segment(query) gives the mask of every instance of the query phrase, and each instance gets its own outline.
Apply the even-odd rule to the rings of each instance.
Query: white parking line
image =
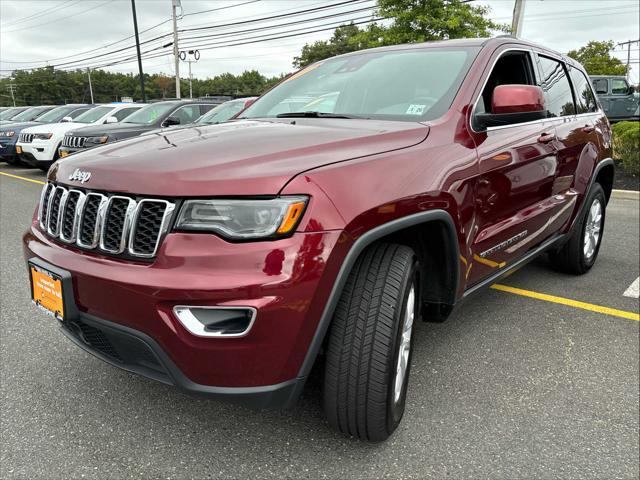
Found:
[[[623,295],[627,297],[636,298],[640,298],[640,277],[638,277],[629,287],[624,293]]]

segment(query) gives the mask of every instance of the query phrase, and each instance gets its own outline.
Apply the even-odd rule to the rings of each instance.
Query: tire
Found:
[[[555,269],[562,272],[578,275],[582,275],[590,270],[596,261],[604,232],[606,201],[604,190],[600,184],[594,183],[585,201],[585,207],[581,217],[579,218],[567,243],[557,251],[550,254],[550,259]],[[600,213],[599,218],[593,218],[598,208]],[[589,231],[589,245],[588,247],[586,236]]]
[[[335,312],[330,331],[326,358],[324,388],[324,408],[330,424],[345,435],[359,438],[366,441],[377,442],[387,439],[398,426],[404,413],[408,380],[411,362],[413,320],[418,318],[420,305],[417,261],[412,249],[403,245],[380,243],[372,246],[360,256],[348,278]],[[404,375],[398,373],[401,347],[405,366]],[[403,340],[403,328],[406,333]]]
[[[54,161],[42,162],[38,161],[36,167],[37,165],[37,168],[46,173],[47,173],[50,168],[56,161],[57,160],[52,160]]]
[[[8,164],[12,166],[18,165],[19,163],[17,156],[8,156],[3,158],[3,160]]]

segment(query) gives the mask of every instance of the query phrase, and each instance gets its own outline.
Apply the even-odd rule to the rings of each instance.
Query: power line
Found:
[[[15,20],[12,24],[10,21],[9,26],[13,26],[17,24],[23,23],[31,19],[38,18],[42,16],[46,16],[50,12],[53,10],[61,10],[67,8],[72,5],[62,6],[62,5],[74,2],[74,0],[65,0],[54,6],[50,8],[22,18]],[[0,24],[1,27],[6,27],[8,23],[3,23],[5,24]],[[81,0],[75,0],[75,4],[81,3]]]
[[[185,41],[201,38],[210,38],[222,36],[234,36],[264,30],[282,27],[286,27],[290,25],[315,22],[323,19],[330,18],[340,17],[375,8],[375,6],[371,6],[342,12],[338,13],[319,16],[272,25],[268,25],[249,29],[242,29],[229,32],[224,32],[215,34],[211,33],[195,37],[186,37]],[[117,64],[121,60],[129,60],[131,57],[131,53],[127,53],[121,56],[110,58],[105,57],[126,51],[130,47],[123,47],[108,53],[95,55],[81,59],[72,60],[54,65],[50,65],[51,67],[69,69],[83,68],[87,67],[96,68]],[[162,45],[142,52],[143,57],[148,54],[164,48]],[[163,38],[170,34],[165,34],[140,43],[142,45]],[[262,21],[273,18],[272,16],[259,18],[252,21]],[[243,24],[247,22],[232,23],[224,24],[225,27],[238,24]],[[362,3],[363,0],[351,0],[352,3]],[[341,23],[349,22],[349,18],[341,20]],[[329,8],[335,6],[335,4],[324,7]],[[308,13],[307,11],[299,11],[301,12]],[[6,69],[7,72],[12,69]],[[185,38],[181,36],[180,39]],[[90,62],[95,59],[96,61]]]
[[[11,33],[30,29],[49,24],[55,22],[59,22],[63,18],[59,18],[41,23],[30,26],[12,30],[6,30],[1,33]],[[80,15],[101,7],[115,0],[107,0],[107,1],[98,5],[82,11],[64,17],[65,21],[70,18]]]
[[[348,0],[340,2],[307,9],[299,10],[292,13],[267,16],[235,22],[228,23],[193,29],[194,30],[201,30],[227,27],[251,23],[262,22],[276,18],[280,18],[288,16],[297,16],[319,11],[330,9],[349,4],[358,3],[371,0]],[[134,44],[129,46],[124,47],[108,52],[83,58],[60,63],[48,66],[56,68],[63,67],[80,68],[88,66],[82,63],[99,58],[103,60],[103,63],[108,60],[103,58],[134,48]],[[141,45],[147,44],[171,35],[171,33],[167,33],[142,42]],[[32,67],[30,68],[24,68],[21,70],[30,70],[43,67]],[[0,71],[11,71],[16,69],[0,69]],[[191,29],[183,29],[179,33],[193,30]],[[149,27],[149,30],[156,27]],[[72,67],[73,64],[79,64]]]
[[[260,2],[262,0],[250,0],[242,3],[236,4],[230,6],[220,7],[212,9],[195,12],[183,14],[182,17],[184,17],[206,13],[222,10],[229,8],[236,7],[249,4]]]

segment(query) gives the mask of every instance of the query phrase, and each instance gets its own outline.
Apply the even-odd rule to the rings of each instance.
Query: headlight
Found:
[[[210,199],[197,199],[185,201],[179,213],[175,228],[181,230],[211,231],[233,240],[272,238],[285,236],[293,232],[303,214],[308,198],[303,196],[289,196],[272,199],[262,200],[245,199],[239,200]]]
[[[38,134],[34,134],[34,139],[45,140],[50,139],[53,135],[53,133],[36,133]]]
[[[107,142],[108,138],[108,136],[98,136],[94,137],[87,137],[86,142],[87,143],[102,144]]]
[[[13,131],[0,131],[0,137],[10,137],[14,136],[15,132]]]

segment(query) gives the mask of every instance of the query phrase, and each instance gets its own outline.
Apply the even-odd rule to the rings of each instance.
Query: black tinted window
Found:
[[[142,107],[137,107],[135,108],[125,108],[118,111],[113,115],[119,121],[123,120],[125,118],[141,108]]]
[[[74,119],[84,113],[91,109],[93,107],[87,107],[85,108],[81,108],[73,111],[67,115],[73,119]]]
[[[607,79],[597,79],[593,81],[593,85],[595,89],[597,94],[607,94],[608,92],[608,86]]]
[[[556,117],[574,114],[575,111],[572,94],[571,87],[564,68],[560,62],[549,58],[540,56],[540,64],[542,77],[539,85],[544,90],[547,111],[549,117]]]
[[[627,83],[624,79],[612,79],[612,94],[627,94],[629,90],[629,87]]]
[[[597,111],[597,104],[589,82],[583,73],[578,69],[571,67],[570,70],[570,74],[574,89],[576,100],[576,107],[577,113],[588,113]]]

